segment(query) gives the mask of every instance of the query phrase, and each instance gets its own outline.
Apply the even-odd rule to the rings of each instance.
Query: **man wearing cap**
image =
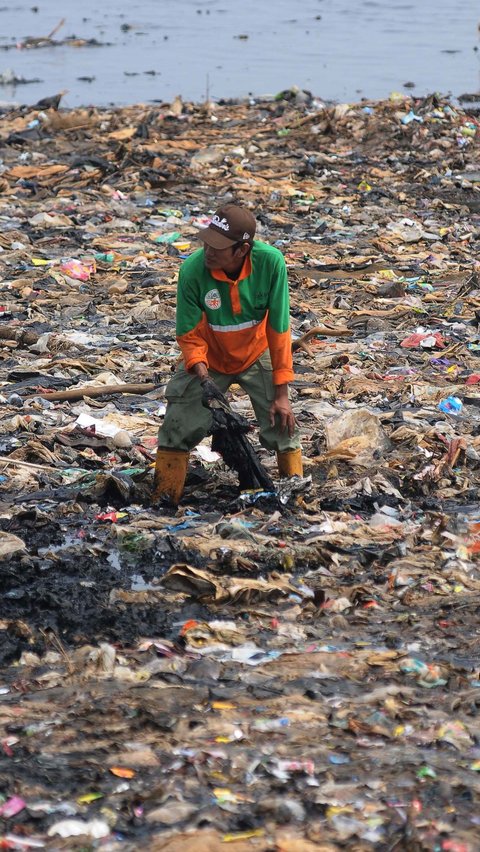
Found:
[[[259,440],[265,448],[276,451],[280,476],[303,475],[299,434],[289,399],[288,386],[293,377],[287,273],[284,258],[279,250],[254,238],[256,227],[255,217],[245,208],[234,204],[227,204],[215,213],[208,227],[198,233],[205,246],[186,259],[180,268],[177,293],[176,326],[177,338],[184,361],[166,387],[167,409],[159,435],[155,474],[154,501],[165,496],[177,505],[183,493],[190,451],[210,432],[213,415],[205,404],[219,391],[224,394],[232,383],[238,383],[250,397],[259,426]]]

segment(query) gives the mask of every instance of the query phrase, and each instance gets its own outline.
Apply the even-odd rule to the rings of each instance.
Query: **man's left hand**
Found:
[[[290,437],[293,437],[295,430],[295,419],[288,395],[288,391],[284,393],[277,391],[276,396],[270,407],[270,422],[274,428],[278,421],[278,429],[283,432],[287,429]]]

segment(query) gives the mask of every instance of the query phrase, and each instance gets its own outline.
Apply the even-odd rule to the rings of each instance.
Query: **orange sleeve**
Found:
[[[287,273],[284,257],[277,251],[271,274],[272,281],[269,296],[269,303],[266,333],[272,364],[274,386],[291,382],[294,378],[291,342],[289,300]]]
[[[266,331],[273,372],[273,380],[274,386],[291,382],[294,378],[292,349],[290,329],[283,332],[278,332],[273,329],[267,320]]]
[[[208,366],[208,361],[207,357],[208,347],[206,336],[206,318],[202,307],[199,289],[199,283],[196,277],[185,273],[185,269],[183,265],[179,271],[177,291],[176,324],[176,338],[182,352],[185,367],[188,371],[197,363],[203,362]]]
[[[201,319],[194,328],[181,335],[176,338],[182,353],[186,370],[190,370],[196,363],[205,363],[208,369],[208,344],[202,332],[205,326],[206,320],[204,314]]]

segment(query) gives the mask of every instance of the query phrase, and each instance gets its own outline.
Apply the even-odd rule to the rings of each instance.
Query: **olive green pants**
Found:
[[[159,431],[158,448],[190,451],[210,432],[212,421],[211,412],[201,403],[202,389],[198,377],[186,371],[182,364],[167,385],[166,390],[167,408],[163,424]],[[238,384],[249,395],[259,426],[259,441],[266,449],[284,452],[300,448],[300,437],[297,427],[293,437],[289,437],[288,430],[281,431],[278,425],[271,427],[269,409],[274,397],[274,389],[270,356],[267,350],[250,368],[237,375],[226,375],[210,369],[209,374],[224,394],[233,383]]]

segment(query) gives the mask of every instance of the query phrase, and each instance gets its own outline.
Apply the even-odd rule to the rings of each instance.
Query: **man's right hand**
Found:
[[[208,369],[206,364],[202,362],[197,362],[191,369],[192,371],[198,378],[201,381],[209,377]]]
[[[214,400],[218,400],[223,403],[225,403],[225,398],[215,382],[207,376],[200,380],[202,388],[202,404],[207,407],[210,407],[211,402]]]
[[[202,404],[206,407],[210,407],[210,403],[215,399],[225,403],[225,398],[216,384],[209,376],[207,365],[203,362],[199,362],[192,367],[192,370],[198,378],[202,387]]]

